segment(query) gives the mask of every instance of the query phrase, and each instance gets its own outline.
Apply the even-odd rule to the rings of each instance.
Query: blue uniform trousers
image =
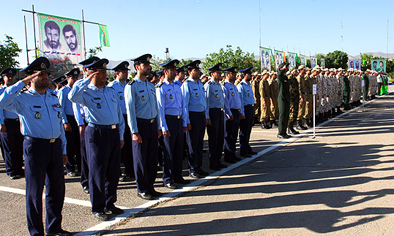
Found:
[[[134,176],[133,162],[132,151],[131,132],[129,127],[127,124],[127,115],[125,114],[123,114],[124,120],[126,124],[125,126],[124,137],[124,145],[121,151],[121,161],[124,165],[125,169],[125,174],[129,176]]]
[[[191,130],[187,132],[186,140],[188,145],[189,151],[189,157],[188,161],[189,167],[189,173],[195,173],[200,171],[202,164],[203,148],[206,123],[206,118],[204,112],[189,112],[189,118],[191,126]]]
[[[236,143],[238,136],[239,125],[240,119],[240,113],[239,109],[231,109],[231,112],[233,116],[233,120],[226,120],[225,128],[224,145],[224,159],[227,160],[234,160],[236,157],[235,153],[236,151]]]
[[[224,118],[223,109],[219,108],[212,108],[210,109],[209,110],[209,114],[211,122],[211,125],[207,125],[208,140],[209,146],[209,151],[210,167],[218,167],[222,164],[220,160],[222,155],[223,150],[224,136]]]
[[[61,225],[62,217],[61,213],[64,201],[65,193],[65,184],[63,168],[62,149],[62,142],[59,138],[52,143],[48,140],[25,137],[23,144],[23,149],[25,160],[26,201],[26,208],[28,229],[31,235],[44,235],[44,229],[42,219],[42,196],[44,184],[46,188],[46,196],[45,200],[46,206],[46,231],[53,231],[55,232],[61,230]]]
[[[4,152],[4,158],[6,169],[7,175],[23,175],[23,137],[20,131],[20,124],[19,119],[5,119],[6,132],[1,134],[1,139],[2,145]]]
[[[163,151],[164,155],[163,156],[163,184],[173,183],[174,181],[178,182],[183,180],[182,173],[183,139],[183,122],[180,116],[176,116],[166,115],[165,117],[168,129],[170,133],[170,137],[164,137],[164,145],[165,147]]]
[[[158,127],[156,119],[145,119],[137,118],[137,126],[143,143],[138,143],[132,140],[132,146],[134,166],[135,178],[136,176],[137,189],[139,193],[148,193],[154,189],[154,184],[157,174],[158,152]]]
[[[251,154],[252,152],[251,146],[249,144],[250,137],[253,124],[254,110],[253,105],[246,105],[248,106],[244,106],[245,115],[245,119],[240,120],[240,131],[239,135],[240,147],[240,151],[241,155],[246,154]]]
[[[120,141],[118,125],[114,128],[109,125],[98,125],[88,124],[85,130],[85,138],[89,172],[89,181],[90,197],[92,205],[92,213],[96,213],[103,212],[105,208],[109,209],[113,208],[117,198],[117,188],[120,175]]]
[[[66,137],[67,141],[67,151],[68,161],[66,165],[66,168],[67,172],[75,172],[75,165],[79,166],[78,167],[78,170],[80,173],[81,169],[81,161],[80,140],[79,129],[75,119],[74,116],[68,115],[67,114],[67,119],[73,131],[69,132],[65,132]]]

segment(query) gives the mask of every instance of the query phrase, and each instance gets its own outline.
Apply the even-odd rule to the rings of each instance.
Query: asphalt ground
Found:
[[[308,132],[292,139],[283,141],[276,138],[277,129],[263,130],[258,126],[253,127],[251,145],[259,154],[232,165],[228,168],[214,174],[208,167],[208,155],[204,154],[204,169],[212,174],[206,178],[195,181],[175,191],[162,187],[161,172],[157,173],[156,190],[167,194],[161,198],[153,201],[146,201],[138,198],[134,181],[124,182],[119,184],[117,205],[125,209],[126,213],[108,222],[100,223],[93,218],[90,211],[89,196],[82,191],[78,177],[66,177],[66,201],[63,211],[63,228],[81,235],[92,234],[100,232],[115,235],[198,235],[215,234],[286,235],[305,235],[321,233],[356,235],[393,235],[394,230],[391,224],[394,210],[391,206],[393,201],[392,193],[393,159],[392,136],[394,128],[394,96],[388,95],[375,100],[340,117],[327,122],[317,129],[315,139]],[[25,184],[24,179],[10,180],[5,173],[4,162],[0,161],[0,207],[3,211],[0,222],[2,235],[27,235],[24,192]],[[184,165],[185,179],[190,179],[187,175],[187,164],[185,160]]]

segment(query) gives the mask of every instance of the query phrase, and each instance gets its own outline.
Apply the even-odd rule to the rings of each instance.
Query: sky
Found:
[[[124,60],[137,57],[148,52],[160,58],[165,59],[164,48],[169,48],[171,59],[205,58],[207,54],[218,51],[228,45],[239,46],[243,51],[258,54],[260,42],[263,47],[299,53],[309,56],[318,53],[326,54],[335,50],[342,50],[353,56],[366,52],[387,52],[392,53],[394,49],[394,1],[390,0],[375,1],[355,0],[206,0],[114,0],[110,1],[94,0],[74,0],[60,1],[34,0],[30,1],[22,0],[0,0],[2,11],[0,15],[0,41],[5,41],[5,35],[11,35],[23,50],[18,59],[21,68],[27,64],[26,47],[23,17],[26,15],[29,49],[34,48],[32,13],[23,12],[22,9],[31,10],[33,4],[37,12],[75,19],[81,19],[83,9],[86,20],[107,25],[111,46],[103,49],[97,56],[111,60]],[[86,49],[93,48],[100,45],[98,25],[86,24]],[[30,52],[30,58],[34,57],[34,52]],[[343,44],[340,36],[343,32]],[[343,31],[340,27],[343,22]]]

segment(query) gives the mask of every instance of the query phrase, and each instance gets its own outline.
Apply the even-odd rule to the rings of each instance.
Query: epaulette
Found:
[[[219,84],[223,86],[224,86],[225,82],[226,81],[220,81]]]
[[[158,88],[162,86],[163,85],[163,81],[160,81],[159,83],[154,86],[157,88]]]
[[[126,83],[129,83],[130,81],[130,79],[126,79]]]
[[[212,83],[212,81],[210,80],[207,82],[210,86]]]
[[[131,80],[126,84],[131,85],[136,81],[134,79],[132,80]]]
[[[29,90],[25,87],[23,87],[20,92],[23,93]]]

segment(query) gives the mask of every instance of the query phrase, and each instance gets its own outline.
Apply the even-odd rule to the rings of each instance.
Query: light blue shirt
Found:
[[[209,109],[212,108],[219,108],[224,109],[224,99],[222,87],[219,83],[215,82],[214,79],[210,79],[204,86],[207,106],[206,107],[206,118],[208,119],[210,118],[209,113]]]
[[[78,125],[78,126],[85,125],[85,114],[84,107],[80,104],[76,103],[72,103],[74,116]]]
[[[240,94],[236,86],[230,82],[229,81],[225,81],[223,87],[224,95],[224,99],[226,106],[224,107],[228,107],[228,110],[226,110],[226,114],[229,118],[232,114],[232,113],[230,109],[240,109],[240,113],[243,114],[244,114],[244,107],[242,106],[242,102],[240,96]]]
[[[45,94],[40,94],[32,88],[26,91],[21,92],[25,85],[23,81],[20,81],[15,84],[7,88],[0,97],[0,107],[6,110],[17,113],[19,116],[21,124],[21,135],[28,136],[35,138],[47,139],[60,138],[62,141],[63,154],[66,154],[66,141],[64,127],[62,121],[62,109],[59,103],[57,96],[48,89]]]
[[[162,84],[163,85],[158,86],[157,91],[156,91],[158,107],[160,115],[160,126],[163,131],[168,131],[167,123],[166,122],[165,115],[181,116],[183,121],[183,126],[186,127],[187,125],[186,114],[184,106],[184,101],[181,90],[180,86],[174,83],[175,82],[171,83],[165,79]]]
[[[183,86],[181,85],[184,84],[177,79],[175,79],[174,82],[176,84],[179,86]]]
[[[256,103],[253,95],[253,91],[250,82],[249,84],[244,81],[241,81],[237,86],[238,90],[240,94],[242,105],[242,107]],[[245,114],[243,113],[242,113],[243,115]]]
[[[74,115],[72,107],[72,102],[68,99],[68,95],[71,90],[71,88],[69,85],[65,85],[67,86],[63,86],[58,92],[57,95],[59,99],[59,103],[61,104],[63,111],[64,116],[63,117],[63,123],[68,123],[68,120],[66,116],[69,115],[73,116]]]
[[[140,78],[136,77],[135,79],[127,84],[125,88],[125,100],[128,122],[130,129],[132,133],[138,133],[137,118],[146,119],[158,119],[159,117],[157,101],[156,96],[155,86],[147,80],[144,83]],[[158,120],[158,129],[160,125]]]
[[[0,124],[6,124],[4,123],[5,119],[15,119],[19,118],[17,114],[13,112],[8,111],[0,108]],[[5,86],[4,86],[0,88],[0,94],[2,94],[7,87]]]
[[[71,101],[83,105],[85,110],[85,118],[88,123],[100,125],[112,125],[119,124],[119,128],[120,140],[124,140],[123,136],[125,128],[125,125],[122,112],[116,98],[116,93],[114,89],[106,86],[100,89],[93,84],[91,82],[89,78],[85,78],[76,82],[73,87],[68,96]]]
[[[203,85],[199,79],[196,83],[192,78],[188,78],[181,86],[182,94],[184,98],[185,108],[187,119],[187,123],[189,124],[190,123],[189,114],[190,111],[195,112],[205,112],[206,110],[206,101],[204,89]]]
[[[115,89],[117,95],[117,99],[120,106],[123,114],[126,114],[125,99],[124,94],[124,90],[127,83],[123,84],[118,80],[114,80],[108,84],[108,87],[111,87]]]

